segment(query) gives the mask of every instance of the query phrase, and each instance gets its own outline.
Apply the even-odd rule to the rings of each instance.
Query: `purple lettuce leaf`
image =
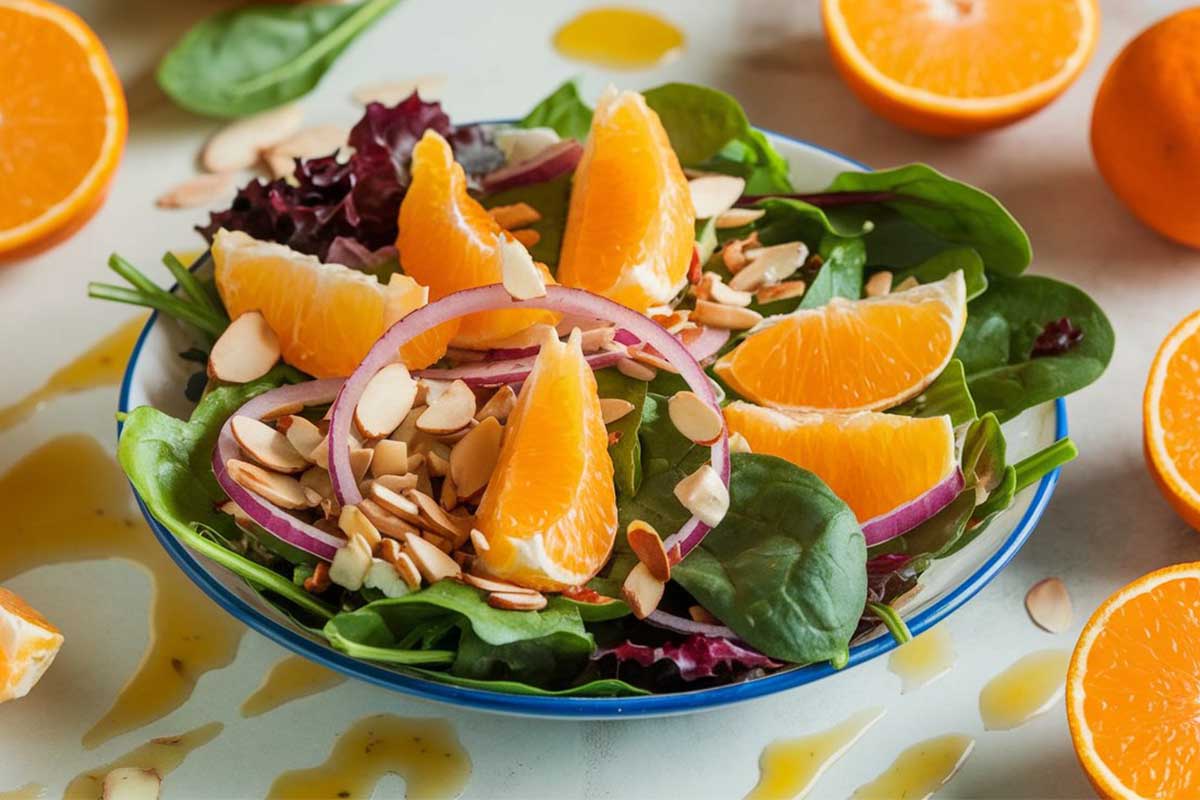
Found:
[[[697,634],[688,637],[680,642],[666,642],[659,646],[643,645],[628,641],[613,647],[600,649],[591,656],[594,661],[612,655],[619,662],[633,662],[643,667],[648,667],[659,661],[668,661],[674,664],[683,680],[690,681],[717,676],[718,668],[725,667],[734,672],[757,668],[779,668],[781,664],[754,650],[737,644],[727,639],[710,637]]]

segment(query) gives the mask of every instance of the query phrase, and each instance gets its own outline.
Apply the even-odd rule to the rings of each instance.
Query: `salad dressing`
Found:
[[[962,734],[949,734],[922,741],[904,750],[888,768],[873,781],[858,788],[852,796],[852,800],[894,800],[899,797],[908,800],[923,800],[929,798],[955,775],[970,755],[974,746],[974,739]]]
[[[192,751],[210,742],[220,734],[225,726],[219,722],[212,722],[176,736],[156,738],[109,763],[84,772],[74,778],[63,793],[64,800],[93,800],[100,797],[105,776],[114,769],[132,767],[156,771],[160,777],[164,777],[178,767]]]
[[[45,796],[46,791],[46,787],[40,784],[30,783],[16,789],[0,792],[0,800],[36,800]]]
[[[404,718],[389,714],[380,714],[361,719],[340,735],[329,758],[319,766],[285,772],[275,780],[268,793],[269,798],[317,797],[368,800],[380,778],[389,773],[399,774],[405,781],[405,796],[415,798],[456,798],[464,789],[471,771],[471,763],[449,723],[442,719]]]
[[[280,660],[271,669],[258,689],[243,702],[240,711],[242,717],[255,717],[297,699],[319,693],[343,683],[346,678],[320,665],[299,656],[290,655]]]
[[[875,707],[858,712],[832,728],[821,732],[797,738],[776,740],[766,747],[760,757],[760,780],[744,800],[799,800],[808,794],[822,774],[858,741],[885,713],[883,708]]]
[[[653,67],[678,55],[684,47],[685,37],[681,30],[657,14],[630,8],[612,7],[600,7],[584,11],[562,26],[554,35],[553,44],[560,53],[570,58],[606,67],[622,69],[636,69]]]
[[[149,641],[137,667],[105,715],[83,736],[83,745],[90,750],[117,735],[139,728],[181,706],[190,696],[198,678],[207,671],[231,664],[245,628],[231,617],[220,612],[179,571],[140,519],[129,512],[127,481],[114,460],[93,438],[83,435],[67,435],[53,439],[27,455],[0,478],[0,502],[8,511],[7,541],[21,545],[0,548],[0,583],[42,565],[116,558],[132,560],[149,572],[153,583]],[[105,586],[96,586],[95,602],[104,602]]]
[[[1018,727],[1058,704],[1062,696],[1071,653],[1063,650],[1049,649],[1035,652],[1024,656],[987,683],[980,692],[979,701],[980,713],[986,730],[1007,730]]]
[[[929,684],[949,671],[955,663],[956,658],[950,633],[944,625],[938,625],[915,637],[892,652],[888,661],[888,669],[902,679],[902,692],[913,691]]]

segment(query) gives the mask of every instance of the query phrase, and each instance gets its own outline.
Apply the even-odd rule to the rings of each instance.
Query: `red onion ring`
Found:
[[[533,353],[525,356],[504,360],[473,363],[453,368],[420,370],[414,373],[419,377],[435,380],[451,381],[461,379],[470,386],[493,387],[509,384],[521,384],[532,370],[536,357],[538,348],[533,348]],[[609,367],[626,357],[626,353],[619,351],[601,351],[586,355],[585,360],[593,370]]]
[[[699,622],[691,619],[680,617],[657,609],[646,617],[645,621],[659,628],[682,634],[698,634],[715,638],[723,638],[736,642],[741,646],[746,646],[732,629],[722,625]]]
[[[482,182],[484,190],[489,193],[518,186],[548,181],[574,169],[582,158],[583,148],[576,139],[565,139],[543,150],[530,158],[518,163],[502,167],[484,176]]]
[[[933,516],[951,503],[963,488],[966,483],[961,470],[956,467],[950,474],[929,490],[905,504],[862,523],[861,527],[868,547],[880,544],[902,535]]]
[[[726,329],[715,328],[710,326],[700,326],[697,333],[689,341],[685,341],[685,345],[696,360],[702,364],[715,355],[725,345],[732,333]]]

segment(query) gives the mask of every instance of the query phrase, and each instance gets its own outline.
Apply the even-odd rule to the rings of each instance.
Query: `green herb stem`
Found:
[[[1017,492],[1036,483],[1047,474],[1077,457],[1078,450],[1074,442],[1067,436],[1045,448],[1023,459],[1014,465]]]
[[[885,603],[868,601],[866,607],[888,630],[898,644],[902,645],[912,640],[912,635],[904,621],[894,608]]]
[[[227,323],[185,301],[168,294],[152,296],[136,290],[104,283],[90,282],[88,286],[88,295],[93,298],[152,308],[172,317],[191,324],[214,339],[221,335]]]
[[[353,657],[384,663],[412,665],[423,664],[449,664],[453,662],[456,655],[455,651],[440,650],[412,650],[381,647],[360,644],[355,642],[350,644],[346,647],[347,653]]]
[[[162,256],[162,262],[172,274],[185,293],[196,305],[209,309],[221,319],[227,321],[227,317],[192,273],[173,253],[168,251]]]

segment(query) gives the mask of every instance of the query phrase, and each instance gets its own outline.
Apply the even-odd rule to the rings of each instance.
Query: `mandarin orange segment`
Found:
[[[1066,698],[1069,727],[1078,757],[1101,797],[1200,797],[1200,723],[1200,569],[1200,562],[1165,568],[1138,579],[1105,601],[1089,620],[1079,639],[1068,672]]]
[[[742,396],[758,404],[784,410],[815,412],[881,410],[897,405],[919,394],[947,365],[961,336],[966,318],[966,292],[961,270],[942,280],[897,293],[855,301],[836,299],[824,306],[766,320],[767,327],[751,335],[714,365],[717,375]]]
[[[15,593],[0,587],[0,702],[24,696],[34,686],[50,665],[63,643],[63,637],[57,629]]]
[[[118,163],[126,139],[127,116],[121,84],[99,39],[76,14],[44,0],[0,0],[0,71],[6,87],[0,94],[0,255],[16,252],[81,223],[97,209]]]
[[[411,168],[412,179],[400,209],[398,245],[403,271],[430,289],[431,299],[436,300],[456,291],[502,282],[500,243],[505,232],[482,205],[468,194],[467,180],[463,168],[455,161],[449,144],[435,132],[429,129],[414,148]],[[557,316],[546,310],[480,312],[462,318],[454,343],[461,347],[481,349],[520,332],[537,323],[555,324]],[[538,264],[544,278],[551,283],[552,278],[544,265]]]
[[[1200,310],[1181,321],[1160,346],[1152,365],[1143,400],[1143,440],[1146,459],[1151,472],[1163,493],[1176,511],[1193,527],[1200,529]]]
[[[251,310],[259,310],[280,340],[284,361],[316,377],[339,377],[349,375],[387,328],[411,311],[426,304],[427,291],[407,276],[394,276],[386,287],[374,277],[338,264],[322,264],[316,257],[300,254],[283,245],[255,240],[244,233],[220,230],[214,239],[212,249],[217,287],[231,319]],[[411,369],[424,368],[443,356],[455,326],[449,322],[423,334],[400,350],[404,361]]]
[[[558,280],[565,285],[587,289],[642,312],[651,306],[667,302],[679,291],[686,275],[694,245],[695,215],[686,179],[659,118],[639,93],[609,89],[599,99],[582,159],[576,169],[558,270]]]
[[[950,475],[957,467],[954,432],[949,417],[915,418],[871,412],[848,414],[805,414],[791,415],[739,401],[728,405],[723,411],[730,432],[743,434],[753,452],[780,457],[819,476],[855,513],[860,522],[866,522],[920,497]]]
[[[492,576],[540,590],[557,591],[586,583],[607,561],[616,536],[617,513],[613,473],[594,375],[584,359],[577,332],[565,343],[552,338],[543,343],[534,368],[523,385],[507,424],[499,458],[476,514],[476,526],[486,535],[490,547],[477,555],[482,567]]]

